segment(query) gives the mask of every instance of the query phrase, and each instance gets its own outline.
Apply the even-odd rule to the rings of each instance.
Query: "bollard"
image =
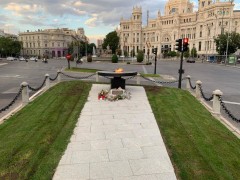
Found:
[[[196,83],[196,98],[201,98],[200,86],[202,83],[199,79]]]
[[[99,82],[99,76],[97,71],[96,74],[96,82]]]
[[[46,89],[49,89],[50,87],[50,83],[49,74],[47,74],[45,75],[46,79],[45,85]]]
[[[189,92],[190,90],[190,84],[191,76],[189,75],[185,77],[187,78],[186,88]]]
[[[140,73],[138,73],[137,76],[137,84],[140,85]]]
[[[220,90],[216,89],[218,90],[213,91],[213,96],[214,94],[213,101],[213,113],[218,114],[220,114],[220,107],[221,109],[220,102],[218,96],[222,96],[223,94]]]
[[[58,75],[57,80],[59,84],[61,81],[61,71],[59,70],[57,71]]]
[[[22,103],[23,105],[27,105],[29,102],[29,98],[28,83],[26,82],[22,82],[21,85],[23,87],[22,92]]]

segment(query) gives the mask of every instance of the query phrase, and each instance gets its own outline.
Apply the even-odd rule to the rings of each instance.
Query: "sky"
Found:
[[[164,15],[164,7],[167,1],[168,0],[0,0],[0,29],[4,29],[4,32],[8,33],[17,34],[20,32],[26,32],[27,30],[34,31],[39,29],[58,28],[67,28],[77,30],[77,28],[83,27],[85,31],[85,35],[90,39],[90,42],[96,43],[96,39],[102,39],[110,32],[115,30],[119,25],[121,17],[125,19],[129,19],[131,15],[133,6],[141,6],[142,8],[143,24],[146,23],[147,13],[147,9],[149,12],[149,18],[156,18],[158,10],[160,10],[161,14]],[[240,0],[235,0],[235,9],[240,9]],[[194,3],[194,9],[197,10],[197,0],[189,0]]]

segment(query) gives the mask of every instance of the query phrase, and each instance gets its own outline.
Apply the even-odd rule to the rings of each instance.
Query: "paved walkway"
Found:
[[[100,85],[94,84],[91,90],[87,101],[79,117],[77,125],[71,138],[71,140],[58,166],[53,180],[94,180],[98,179],[105,180],[166,180],[175,180],[176,178],[173,168],[158,128],[144,89],[143,87],[135,86],[127,86],[126,90],[132,94],[131,100],[121,100],[114,102],[98,100],[96,95],[103,89],[108,89],[110,85]]]

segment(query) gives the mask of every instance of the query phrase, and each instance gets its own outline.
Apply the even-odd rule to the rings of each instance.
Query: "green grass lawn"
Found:
[[[83,72],[94,73],[98,71],[101,71],[96,69],[81,68],[75,67],[71,67],[70,69],[66,68],[65,71],[70,71],[79,72]]]
[[[67,145],[71,136],[81,110],[87,99],[91,84],[79,81],[72,81],[58,84],[46,92],[28,105],[0,126],[0,179],[51,179]],[[189,92],[173,88],[155,87],[145,87],[152,108],[163,137],[176,173],[179,179],[201,179],[205,180],[212,179],[239,179],[240,175],[240,140],[215,119],[211,115]]]
[[[51,179],[59,161],[68,143],[80,113],[87,98],[91,86],[90,84],[78,81],[74,81],[70,82],[64,82],[55,86],[32,102],[19,112],[1,125],[0,126],[0,179]]]
[[[154,87],[146,87],[146,91],[152,108],[169,153],[172,162],[173,162],[176,174],[179,179],[201,179],[205,180],[214,179],[234,179],[232,180],[240,179],[240,140],[234,135],[208,112],[189,92],[172,88]]]

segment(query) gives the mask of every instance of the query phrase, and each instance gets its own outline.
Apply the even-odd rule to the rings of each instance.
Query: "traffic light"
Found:
[[[176,48],[175,49],[180,52],[182,52],[182,39],[180,39],[176,40],[177,44],[176,42]]]
[[[153,48],[152,51],[152,53],[156,55],[157,53],[157,48]]]
[[[183,52],[188,51],[188,44],[189,46],[188,41],[190,39],[186,38],[183,38]]]

